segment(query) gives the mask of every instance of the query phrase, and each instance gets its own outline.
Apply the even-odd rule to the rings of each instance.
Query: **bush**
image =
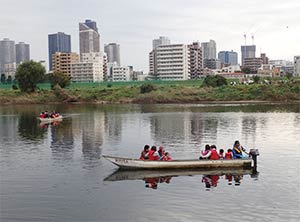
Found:
[[[227,85],[227,80],[223,77],[219,75],[210,75],[206,76],[203,82],[204,87],[205,86],[212,87],[217,87],[225,85]]]
[[[12,87],[13,90],[18,90],[18,88],[16,84],[13,84]]]
[[[148,93],[154,90],[155,90],[155,86],[154,85],[149,83],[146,83],[140,86],[140,92],[144,94],[144,93]]]

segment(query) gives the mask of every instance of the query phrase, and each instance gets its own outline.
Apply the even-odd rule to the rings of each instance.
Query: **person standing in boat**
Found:
[[[245,148],[241,146],[239,141],[237,140],[236,142],[235,140],[232,151],[233,159],[242,159],[243,157],[243,150],[245,153],[246,149]]]
[[[148,160],[149,158],[148,159],[149,151],[150,146],[149,145],[145,145],[143,151],[141,153],[140,159],[143,160]]]
[[[205,145],[205,150],[202,150],[200,153],[200,158],[198,159],[209,159],[209,158],[211,154],[211,150],[210,145],[206,144],[208,145]]]
[[[158,155],[156,146],[152,146],[150,150],[148,156],[150,161],[151,160],[159,160],[159,156]]]

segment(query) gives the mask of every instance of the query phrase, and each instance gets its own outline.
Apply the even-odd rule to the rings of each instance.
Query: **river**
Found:
[[[216,105],[178,105],[55,105],[1,106],[0,111],[1,210],[0,221],[123,221],[240,221],[300,221],[300,104],[290,104],[240,105],[236,104]],[[257,172],[231,172],[227,174],[203,173],[154,177],[136,178],[131,174],[120,175],[114,174],[117,168],[102,157],[102,154],[129,157],[138,157],[145,144],[163,146],[171,155],[173,159],[183,159],[198,158],[200,150],[207,144],[216,144],[218,148],[228,149],[232,147],[233,143],[237,138],[248,151],[251,147],[259,149]],[[36,117],[43,110],[57,110],[64,116],[63,120],[54,124],[42,125]]]

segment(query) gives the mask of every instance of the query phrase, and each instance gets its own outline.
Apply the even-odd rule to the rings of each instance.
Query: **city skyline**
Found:
[[[1,34],[0,39],[9,38],[16,42],[23,41],[31,45],[31,58],[35,60],[48,60],[48,51],[47,36],[51,33],[64,32],[70,34],[72,38],[72,51],[79,53],[79,36],[78,23],[86,19],[90,19],[97,22],[98,30],[100,34],[101,50],[105,50],[103,45],[114,41],[122,47],[121,60],[125,64],[132,65],[137,69],[148,71],[148,54],[152,48],[152,40],[161,36],[168,36],[174,44],[189,44],[194,41],[206,42],[212,39],[216,41],[218,51],[236,51],[241,56],[240,46],[245,44],[243,34],[247,33],[247,44],[252,44],[251,34],[254,34],[254,43],[257,47],[256,52],[258,56],[261,52],[266,53],[270,59],[281,59],[293,61],[293,57],[300,54],[300,22],[298,13],[300,9],[300,2],[293,0],[287,2],[266,0],[262,3],[257,0],[246,2],[230,0],[220,2],[215,0],[208,2],[203,1],[189,0],[189,4],[181,0],[172,1],[168,0],[161,1],[141,2],[136,0],[124,1],[117,0],[113,2],[105,0],[99,1],[87,0],[83,6],[80,1],[64,2],[56,0],[50,1],[29,0],[26,3],[12,0],[2,5],[3,9],[0,16]],[[168,9],[172,3],[172,12]],[[71,7],[70,13],[65,13]]]

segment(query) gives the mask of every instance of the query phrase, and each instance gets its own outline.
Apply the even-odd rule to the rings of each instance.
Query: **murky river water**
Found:
[[[1,204],[0,221],[220,221],[300,221],[300,104],[293,105],[141,105],[98,105],[6,106],[0,107],[0,118]],[[247,149],[258,148],[260,152],[258,159],[258,173],[244,172],[230,172],[225,175],[212,172],[177,175],[144,175],[144,178],[133,174],[113,174],[117,168],[100,156],[104,154],[128,157],[139,157],[140,152],[145,144],[164,146],[174,159],[183,159],[198,158],[200,149],[206,144],[216,144],[218,148],[229,149],[237,138]],[[62,122],[49,125],[41,125],[36,117],[41,110],[57,110],[65,116]]]

